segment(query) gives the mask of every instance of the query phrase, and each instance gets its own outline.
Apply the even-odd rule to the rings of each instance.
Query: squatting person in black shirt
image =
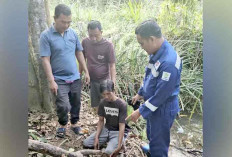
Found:
[[[100,149],[98,148],[107,142],[108,142],[108,144],[105,150],[105,154],[107,154],[111,156],[116,156],[119,152],[122,146],[123,140],[124,140],[124,136],[127,132],[125,128],[126,123],[125,120],[127,116],[127,107],[125,102],[121,99],[116,96],[114,92],[114,83],[110,80],[106,80],[100,83],[100,91],[102,95],[103,99],[101,101],[99,105],[98,116],[99,114],[99,119],[97,127],[97,131],[92,134],[84,140],[84,146],[89,148]],[[104,126],[104,123],[104,119],[106,119],[106,122]]]

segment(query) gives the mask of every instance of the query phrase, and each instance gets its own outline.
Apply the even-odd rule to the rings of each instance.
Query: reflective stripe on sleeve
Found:
[[[175,65],[176,68],[179,69],[181,64],[181,60],[180,56],[176,53],[177,57]]]
[[[153,113],[157,108],[157,107],[153,105],[147,100],[145,103],[146,108],[147,106]]]

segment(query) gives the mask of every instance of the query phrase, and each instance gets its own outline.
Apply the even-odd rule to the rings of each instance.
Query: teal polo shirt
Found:
[[[50,56],[50,61],[53,75],[55,79],[56,80],[73,81],[79,79],[80,79],[80,74],[78,70],[75,53],[77,51],[82,51],[83,49],[76,33],[73,29],[69,28],[65,31],[63,36],[58,32],[54,29],[54,26],[51,26],[50,28],[42,32],[40,36],[40,55],[41,57],[46,56]],[[77,53],[81,53],[83,52],[79,52]]]

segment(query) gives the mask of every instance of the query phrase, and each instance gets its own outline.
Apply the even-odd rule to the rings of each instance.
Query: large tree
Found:
[[[29,28],[28,37],[29,55],[28,64],[29,62],[28,74],[29,78],[28,79],[29,88],[28,100],[29,106],[29,110],[40,110],[48,112],[54,112],[54,99],[49,89],[48,84],[45,73],[44,72],[39,54],[39,39],[41,32],[45,30],[51,23],[50,21],[50,17],[48,7],[48,2],[45,0],[29,0],[29,9],[28,7],[29,15],[28,13],[29,21],[28,19]]]

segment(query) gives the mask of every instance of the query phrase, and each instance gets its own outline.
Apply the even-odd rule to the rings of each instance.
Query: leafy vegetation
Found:
[[[202,80],[203,68],[202,63],[203,59],[202,54],[202,44],[203,40],[202,33],[202,2],[197,0],[165,0],[161,1],[141,0],[131,0],[127,1],[123,0],[102,0],[104,1],[92,0],[87,1],[79,0],[54,0],[50,2],[50,7],[51,15],[54,15],[54,9],[57,4],[63,3],[71,7],[72,13],[72,22],[71,27],[77,31],[81,40],[87,36],[87,23],[91,20],[98,20],[102,23],[103,29],[103,36],[114,43],[117,59],[117,63],[116,67],[117,71],[117,81],[116,85],[117,89],[117,93],[120,97],[125,99],[130,98],[136,94],[144,75],[144,69],[148,61],[147,53],[142,50],[137,42],[134,30],[139,23],[147,19],[156,19],[160,26],[165,37],[175,48],[183,60],[183,66],[180,99],[180,105],[182,109],[191,113],[190,118],[196,111],[201,114],[202,112]],[[132,112],[131,107],[128,112]]]

